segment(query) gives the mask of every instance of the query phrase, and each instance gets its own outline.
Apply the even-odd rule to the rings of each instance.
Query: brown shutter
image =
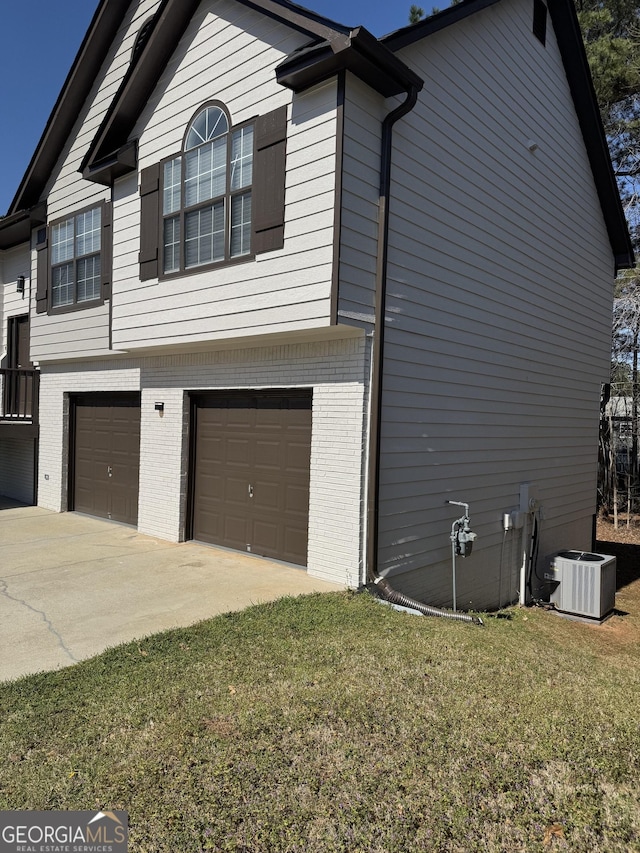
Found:
[[[287,108],[283,107],[257,118],[255,127],[256,141],[256,158],[254,168],[253,195],[253,250],[255,254],[281,248],[284,244],[285,183]]]
[[[103,205],[102,214],[101,255],[101,280],[102,296],[103,300],[108,300],[111,296],[112,270],[113,251],[112,240],[113,242],[112,225],[112,204],[108,202]]]
[[[158,277],[159,271],[158,258],[159,250],[158,239],[160,223],[159,192],[159,186],[160,164],[156,164],[142,170],[141,175],[140,193],[141,199],[141,220],[139,260],[141,281]]]
[[[46,313],[48,306],[49,257],[48,244],[48,232],[46,226],[38,230],[36,242],[37,258],[36,310],[36,313]]]

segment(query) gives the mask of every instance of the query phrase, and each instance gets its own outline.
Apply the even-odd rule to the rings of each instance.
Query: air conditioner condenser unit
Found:
[[[552,559],[548,577],[558,584],[550,595],[550,600],[560,612],[572,615],[591,618],[595,620],[602,620],[614,609],[616,586],[616,560],[615,556],[576,551],[563,551]]]

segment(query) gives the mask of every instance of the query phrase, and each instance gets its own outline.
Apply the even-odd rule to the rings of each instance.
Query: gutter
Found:
[[[382,124],[378,236],[376,267],[375,326],[373,342],[371,381],[370,432],[368,471],[366,569],[367,583],[374,588],[379,595],[394,605],[416,610],[424,615],[442,617],[483,625],[479,617],[432,607],[409,597],[395,590],[386,579],[378,575],[378,547],[379,525],[382,400],[384,369],[384,358],[389,228],[389,210],[391,177],[393,129],[394,124],[413,109],[422,86],[421,82],[408,85],[406,99],[386,116]]]
[[[34,227],[46,224],[47,210],[47,202],[42,202],[29,209],[21,209],[4,217],[0,217],[0,250],[12,248],[22,243],[27,243],[31,237],[31,232]]]

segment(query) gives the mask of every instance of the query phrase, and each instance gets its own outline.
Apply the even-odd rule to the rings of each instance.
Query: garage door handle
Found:
[[[107,466],[107,469],[108,477],[112,477],[113,471],[112,467],[111,466]]]
[[[250,498],[253,498],[254,490],[253,491],[253,487],[250,483],[248,486],[248,494]]]

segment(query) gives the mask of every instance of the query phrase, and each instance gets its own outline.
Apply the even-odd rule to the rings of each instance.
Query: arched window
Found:
[[[251,253],[252,194],[254,147],[254,124],[231,127],[229,116],[222,105],[211,103],[200,109],[188,126],[181,155],[164,162],[162,174],[163,248],[163,273],[170,274],[238,258]]]
[[[200,108],[187,127],[180,152],[144,167],[140,174],[140,236],[139,273],[141,281],[177,276],[240,261],[284,247],[287,117],[287,106],[281,106],[234,127],[223,103],[211,101]]]

